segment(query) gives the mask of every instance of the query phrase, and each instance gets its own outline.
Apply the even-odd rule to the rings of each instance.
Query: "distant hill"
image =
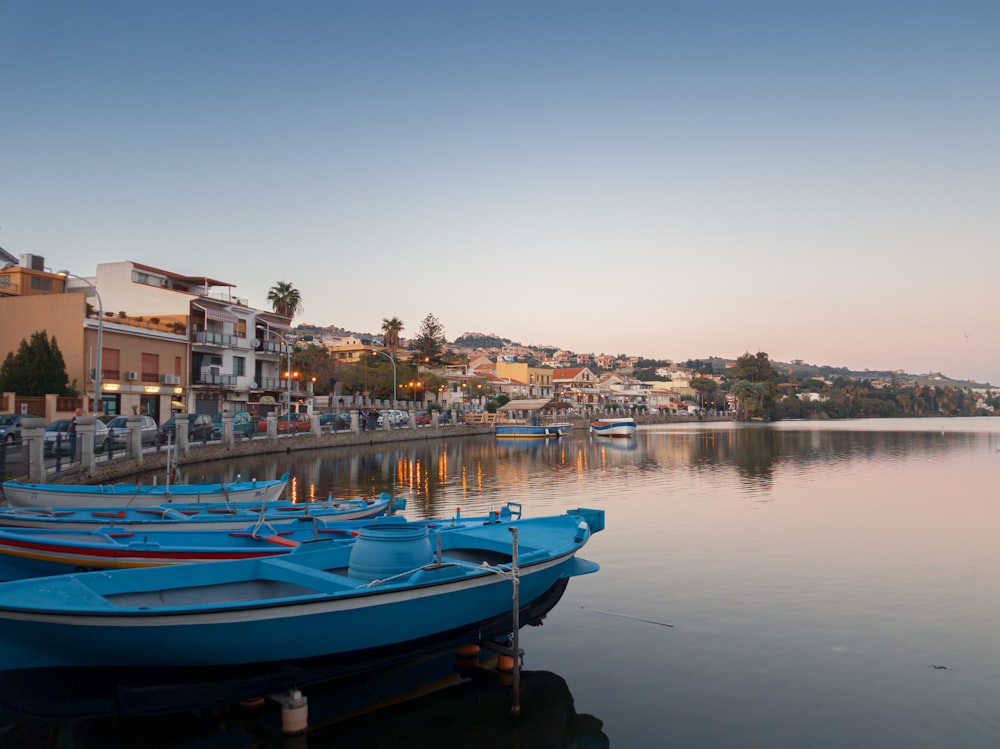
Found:
[[[482,348],[502,348],[513,343],[511,339],[504,338],[492,333],[488,334],[466,332],[454,340],[454,345],[459,347],[475,349]]]
[[[793,375],[801,379],[814,378],[827,380],[838,377],[857,379],[889,381],[895,379],[902,384],[931,385],[961,388],[983,388],[989,384],[963,380],[954,380],[940,373],[915,374],[886,370],[851,370],[846,367],[837,367],[829,365],[814,365],[798,360],[790,362],[772,361],[772,366],[780,373]],[[498,349],[512,345],[522,345],[512,340],[494,333],[465,332],[452,342],[454,346],[469,349]],[[301,323],[296,329],[299,333],[321,337],[324,333],[335,335],[371,336],[375,334],[347,330],[334,325],[322,326]],[[727,363],[735,361],[739,357],[726,358],[713,356],[699,359],[690,359],[682,362],[685,366],[697,367],[704,363],[711,364],[714,374],[726,373]],[[551,355],[559,346],[526,344],[526,348],[535,349],[540,356]],[[667,363],[667,360],[645,360],[651,362]]]

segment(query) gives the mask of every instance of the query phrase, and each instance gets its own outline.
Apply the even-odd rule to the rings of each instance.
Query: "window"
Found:
[[[156,383],[159,381],[159,357],[157,354],[141,353],[141,378],[143,382]]]
[[[38,291],[50,292],[52,289],[52,279],[32,276],[31,279],[31,289]]]
[[[102,348],[101,365],[104,377],[108,379],[116,380],[120,378],[120,350],[107,348]],[[103,412],[108,413],[108,411]]]
[[[232,375],[241,376],[245,375],[245,370],[246,358],[239,356],[233,356],[233,368]]]

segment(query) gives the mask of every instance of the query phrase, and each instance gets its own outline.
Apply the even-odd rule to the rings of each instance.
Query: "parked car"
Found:
[[[253,418],[247,411],[237,411],[232,413],[233,419],[232,423],[234,436],[239,437],[246,437],[251,435],[257,428]],[[218,440],[222,438],[223,431],[222,412],[214,414],[211,418],[213,426],[213,438]]]
[[[289,420],[289,414],[281,415],[277,417],[276,430],[280,434],[307,432],[311,429],[311,419],[308,414],[292,413]],[[262,418],[257,423],[257,432],[266,432],[267,428],[267,418]]]
[[[128,444],[128,417],[120,414],[106,423],[112,439],[112,446],[116,449],[125,449]],[[160,444],[160,430],[153,417],[142,415],[140,429],[142,447]]]
[[[350,429],[351,423],[350,416],[345,414],[331,413],[325,413],[320,415],[319,419],[321,428],[331,431],[345,431]]]
[[[189,416],[188,431],[188,441],[200,441],[212,439],[214,434],[212,416],[205,414],[193,414]],[[169,440],[176,443],[176,415],[171,417],[159,428],[160,435],[159,439],[163,445]]]
[[[56,455],[64,455],[71,456],[72,442],[70,427],[73,419],[58,419],[46,425],[43,436],[44,454],[48,458]],[[96,453],[106,452],[112,444],[112,438],[108,426],[99,420],[95,420],[94,449]]]
[[[438,416],[438,423],[442,425],[450,425],[452,422],[452,415],[450,411],[442,411]]]
[[[35,418],[32,414],[0,414],[0,444],[5,444],[10,445],[16,443],[20,443],[21,439],[22,421],[26,418]]]
[[[387,409],[380,412],[377,421],[378,427],[383,427],[385,423],[385,419],[388,418],[390,427],[399,427],[408,424],[408,417],[405,411],[394,409]]]
[[[428,411],[421,410],[416,412],[415,417],[415,423],[418,425],[430,425],[432,420],[431,415]]]

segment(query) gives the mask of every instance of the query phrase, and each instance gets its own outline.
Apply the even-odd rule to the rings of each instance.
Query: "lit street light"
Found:
[[[415,404],[416,402],[416,393],[418,389],[422,389],[423,383],[419,381],[411,381],[406,384],[406,388],[412,389],[412,393],[413,397],[412,399]],[[399,387],[403,387],[402,385]]]
[[[93,291],[98,303],[98,316],[95,371],[95,393],[92,408],[94,415],[99,415],[101,410],[102,380],[102,345],[103,323],[103,304],[99,293],[95,285],[85,278],[72,273],[67,270],[59,270],[56,275],[73,277],[83,282]],[[66,293],[66,282],[64,281],[63,293]]]

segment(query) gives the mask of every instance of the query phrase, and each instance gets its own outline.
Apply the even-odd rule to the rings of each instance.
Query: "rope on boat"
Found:
[[[472,563],[460,561],[436,562],[406,571],[384,578],[372,580],[362,585],[356,586],[356,590],[374,587],[402,578],[409,577],[417,572],[438,569],[445,567],[460,567],[495,574],[505,579],[514,579],[514,574],[509,566],[501,565],[490,565],[485,561],[478,565]]]

